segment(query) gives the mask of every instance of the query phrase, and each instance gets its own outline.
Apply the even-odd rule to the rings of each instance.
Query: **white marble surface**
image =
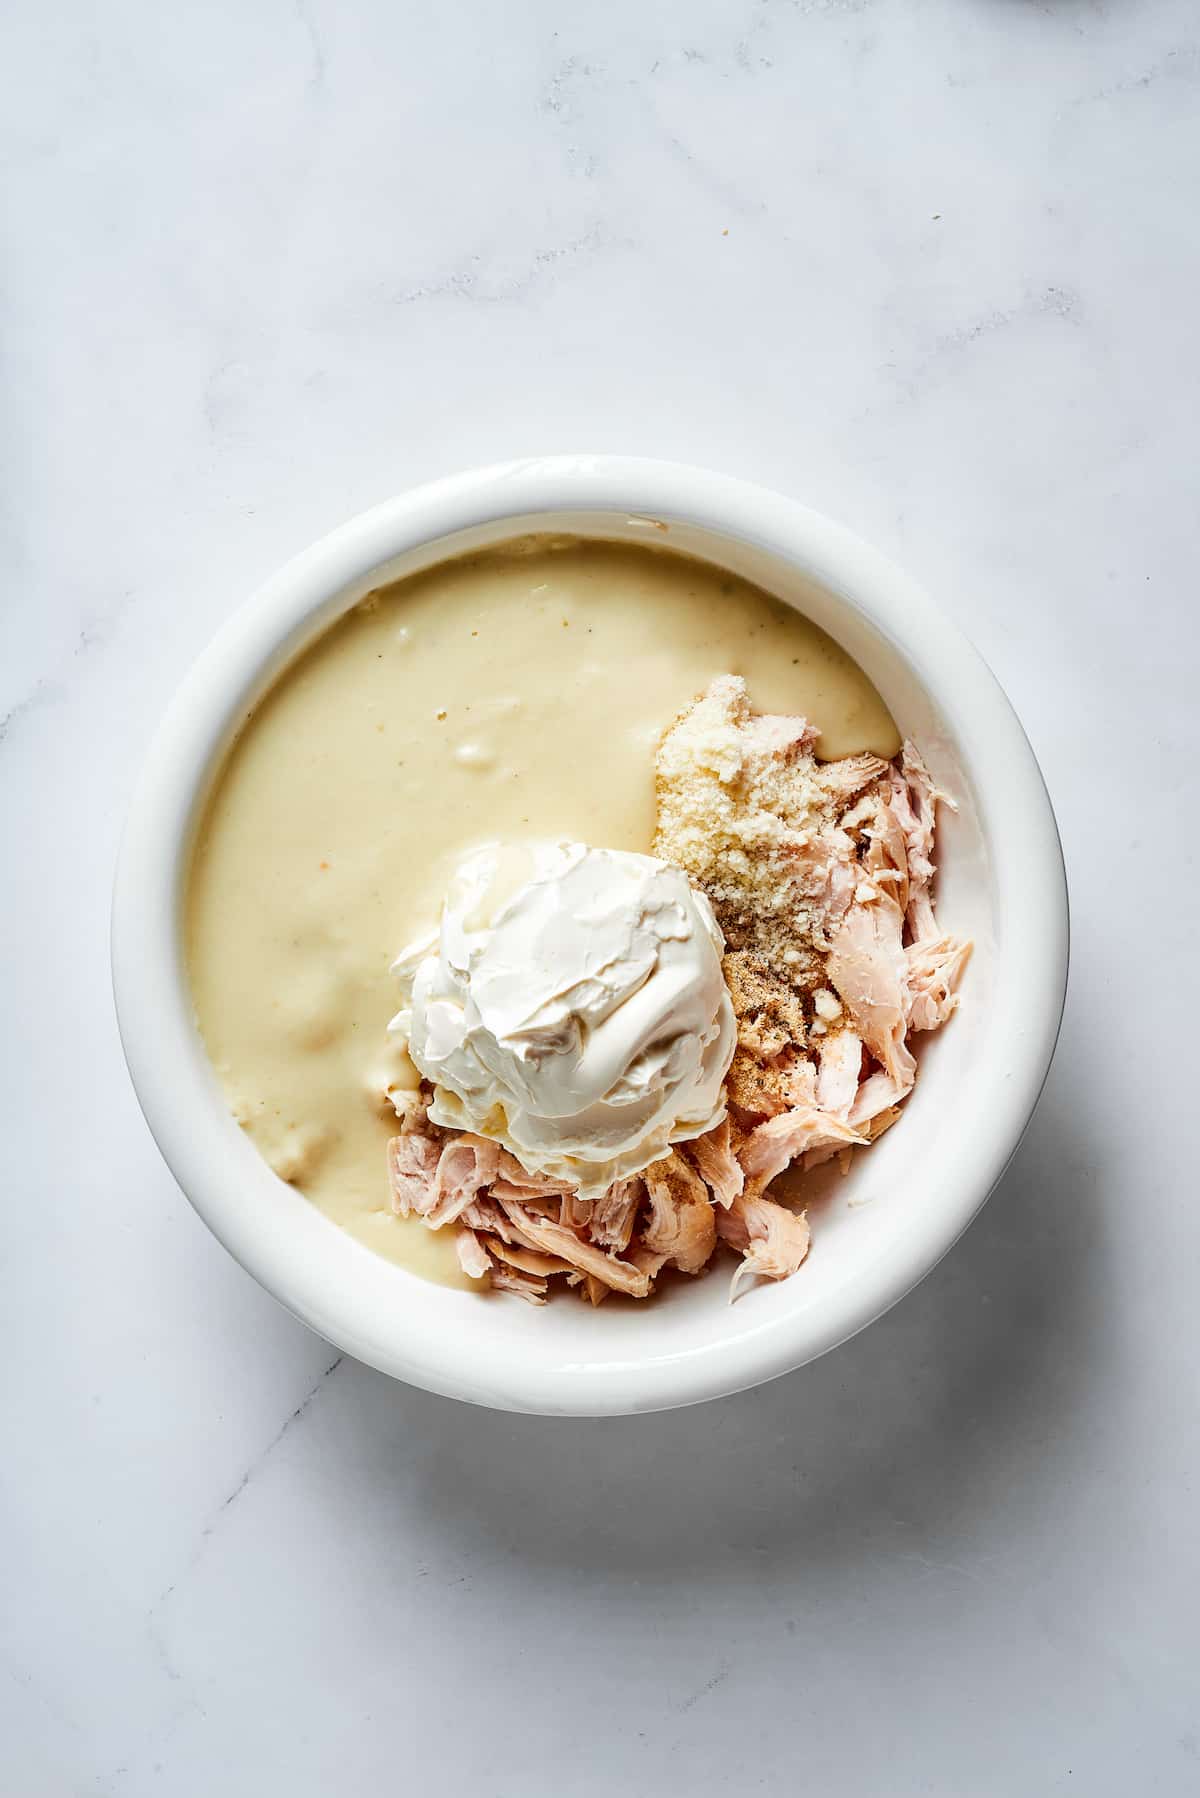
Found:
[[[0,777],[5,855],[3,1488],[0,1739],[13,1795],[480,1793],[832,1792],[841,1795],[1184,1794],[1200,1788],[1196,1677],[1198,1229],[1195,1180],[1197,508],[1200,28],[1193,0],[520,0],[520,4],[219,0],[202,7],[14,3],[4,56],[5,449]],[[345,516],[418,479],[500,455],[579,447],[638,450],[713,463],[792,491],[854,525],[922,577],[983,648],[1029,727],[1058,807],[1073,883],[1076,958],[1064,1037],[1040,1115],[987,1213],[920,1291],[850,1347],[765,1391],[663,1419],[576,1423],[491,1416],[404,1389],[344,1360],[279,1311],[204,1233],[158,1160],[122,1072],[107,983],[107,904],[117,831],[139,755],[171,688],[215,627],[273,565]]]

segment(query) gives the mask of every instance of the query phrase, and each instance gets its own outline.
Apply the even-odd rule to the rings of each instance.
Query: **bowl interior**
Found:
[[[963,1202],[973,1143],[999,1070],[987,1065],[1003,938],[1002,901],[994,877],[984,770],[972,760],[970,720],[957,714],[953,682],[870,616],[846,558],[813,556],[806,568],[765,542],[685,519],[567,508],[498,517],[417,545],[335,581],[339,558],[318,546],[305,561],[308,603],[292,608],[284,629],[269,605],[252,606],[197,679],[190,732],[175,733],[176,778],[190,787],[190,805],[180,817],[176,859],[173,1020],[192,1135],[186,1148],[175,1138],[181,1126],[147,1111],[169,1162],[217,1234],[278,1297],[330,1339],[383,1370],[483,1403],[566,1412],[646,1409],[731,1390],[806,1359],[866,1322],[938,1258],[987,1191]],[[939,839],[938,922],[975,940],[961,1013],[919,1048],[921,1074],[900,1126],[890,1131],[814,1209],[814,1248],[798,1277],[751,1291],[730,1307],[721,1264],[708,1278],[672,1284],[648,1307],[614,1301],[597,1310],[565,1299],[537,1310],[511,1300],[436,1287],[370,1254],[270,1171],[230,1118],[192,1017],[178,919],[188,843],[210,780],[240,719],[291,658],[372,588],[458,554],[537,529],[649,543],[696,555],[742,575],[800,609],[837,639],[875,681],[904,734],[916,739],[937,783],[956,799],[958,812],[943,811]]]

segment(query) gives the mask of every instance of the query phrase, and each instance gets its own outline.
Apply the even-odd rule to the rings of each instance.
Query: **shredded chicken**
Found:
[[[801,1105],[755,1126],[744,1139],[739,1158],[745,1174],[747,1190],[753,1194],[760,1193],[799,1156],[817,1150],[860,1144],[866,1140],[840,1119],[812,1107]]]
[[[641,1245],[652,1254],[659,1254],[686,1274],[698,1274],[710,1261],[716,1242],[716,1225],[712,1197],[702,1177],[680,1156],[673,1153],[646,1169],[647,1215],[641,1231]]]
[[[456,1232],[455,1244],[458,1260],[463,1272],[472,1278],[479,1279],[486,1277],[493,1263],[476,1232],[468,1226],[461,1225]]]
[[[687,1145],[689,1157],[718,1205],[727,1209],[744,1188],[745,1180],[744,1172],[733,1150],[729,1121],[727,1117],[718,1127]]]
[[[438,1143],[430,1138],[410,1132],[392,1139],[388,1146],[388,1168],[392,1207],[397,1216],[425,1215],[432,1203],[432,1184],[436,1174],[441,1151]]]
[[[822,1111],[846,1118],[858,1092],[862,1066],[863,1042],[853,1031],[846,1029],[820,1038],[816,1095]]]
[[[466,1134],[452,1138],[444,1144],[438,1161],[428,1208],[421,1213],[432,1229],[457,1220],[479,1192],[495,1180],[498,1170],[500,1151],[496,1144]],[[412,1135],[405,1140],[416,1141]]]
[[[491,1253],[496,1260],[538,1278],[547,1278],[555,1274],[574,1272],[572,1263],[557,1257],[543,1254],[535,1250],[511,1245],[500,1241],[490,1245]]]
[[[893,1078],[910,1086],[916,1065],[906,1043],[906,959],[902,943],[903,915],[893,899],[874,886],[865,893],[861,893],[832,938],[827,964],[828,975],[867,1049]]]
[[[908,1029],[922,1033],[936,1029],[956,1009],[958,1002],[957,988],[970,951],[970,945],[950,936],[940,936],[913,943],[907,948],[906,1001]]]
[[[566,1225],[536,1214],[514,1201],[505,1200],[503,1207],[521,1235],[546,1252],[559,1257],[570,1266],[636,1298],[647,1297],[650,1289],[650,1279],[637,1267],[600,1249],[580,1232],[573,1231]]]
[[[806,1171],[835,1155],[847,1167],[852,1149],[875,1141],[896,1119],[918,1073],[909,1036],[938,1027],[953,1010],[971,945],[937,930],[931,895],[937,805],[952,802],[937,790],[916,747],[908,741],[894,763],[866,753],[821,765],[813,754],[815,735],[801,720],[754,716],[743,680],[723,675],[666,732],[657,759],[657,853],[681,866],[709,898],[727,938],[725,970],[738,1022],[738,1040],[727,1088],[732,1134],[745,1188],[717,1224],[721,1238],[744,1250],[743,1273],[783,1278],[807,1253],[807,1225],[791,1233],[776,1212],[796,1223],[796,1215],[763,1196],[773,1180],[797,1160]]]
[[[540,1305],[558,1281],[594,1307],[614,1292],[644,1300],[668,1268],[693,1277],[708,1267],[721,1244],[739,1255],[730,1298],[748,1281],[785,1279],[802,1265],[811,1245],[807,1214],[769,1195],[772,1182],[793,1164],[808,1169],[873,1142],[896,1121],[918,1074],[909,1036],[937,1028],[953,1012],[971,945],[937,929],[931,891],[938,792],[911,742],[893,763],[867,753],[821,764],[813,755],[816,733],[803,719],[753,715],[742,680],[724,675],[666,732],[657,757],[658,828],[655,853],[679,866],[710,899],[727,940],[724,969],[739,1027],[726,1090],[728,1114],[718,1126],[587,1202],[570,1186],[530,1171],[495,1142],[435,1127],[428,1118],[430,1088],[404,1095],[387,1157],[393,1209],[437,1229],[453,1225],[458,1259],[466,1275]]]
[[[800,1267],[809,1250],[810,1231],[806,1216],[763,1196],[752,1196],[742,1194],[718,1220],[718,1229],[721,1239],[744,1256],[731,1281],[730,1300],[734,1300],[744,1279],[759,1277],[775,1280],[786,1278]]]
[[[545,1303],[549,1284],[546,1279],[532,1277],[510,1266],[496,1265],[491,1270],[491,1285],[496,1290],[510,1292],[530,1303],[540,1305]]]
[[[593,1202],[589,1225],[589,1233],[598,1246],[623,1252],[628,1246],[632,1237],[639,1207],[644,1196],[644,1187],[640,1179],[626,1179],[615,1182],[601,1198]]]

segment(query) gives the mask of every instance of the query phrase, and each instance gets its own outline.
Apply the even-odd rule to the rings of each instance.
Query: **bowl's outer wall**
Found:
[[[409,493],[346,525],[283,568],[227,625],[186,678],[155,738],[130,813],[119,862],[113,910],[113,974],[122,1038],[137,1094],[162,1153],[197,1210],[233,1254],[290,1310],[341,1348],[391,1374],[435,1391],[500,1408],[563,1414],[627,1413],[695,1402],[769,1379],[824,1352],[878,1316],[932,1268],[985,1201],[1026,1127],[1053,1055],[1065,989],[1068,944],[1065,873],[1053,814],[1033,754],[1005,697],[976,653],[912,582],[844,530],[785,498],[712,473],[638,459],[566,457],[480,470]],[[373,587],[453,555],[538,528],[663,543],[727,566],[799,606],[861,662],[960,809],[940,829],[939,922],[976,940],[960,1015],[923,1047],[921,1077],[903,1122],[857,1163],[846,1194],[820,1212],[814,1251],[800,1276],[727,1305],[723,1278],[678,1285],[649,1307],[520,1306],[433,1286],[370,1254],[271,1173],[230,1118],[195,1024],[182,957],[181,901],[191,837],[210,783],[235,732],[288,660]]]

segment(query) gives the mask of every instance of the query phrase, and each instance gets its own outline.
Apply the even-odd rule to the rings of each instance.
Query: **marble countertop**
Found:
[[[822,1791],[848,1796],[1187,1793],[1200,1787],[1196,1652],[1200,1218],[1194,1168],[1197,682],[1200,23],[1192,0],[522,0],[522,4],[216,0],[206,7],[15,3],[2,62],[6,382],[0,755],[5,881],[2,1644],[0,1719],[8,1790],[25,1798],[207,1798],[213,1793],[661,1794]],[[1065,1031],[1040,1113],[984,1216],[920,1290],[850,1346],[768,1389],[665,1418],[572,1423],[486,1414],[405,1389],[336,1355],[270,1301],[203,1230],[160,1163],[124,1077],[108,989],[107,910],[116,839],[139,757],[170,691],[217,625],[275,564],[344,517],[417,480],[496,457],[577,448],[632,450],[710,463],[790,491],[849,523],[920,577],[982,648],[1028,727],[1060,815],[1074,894],[1075,957]]]

